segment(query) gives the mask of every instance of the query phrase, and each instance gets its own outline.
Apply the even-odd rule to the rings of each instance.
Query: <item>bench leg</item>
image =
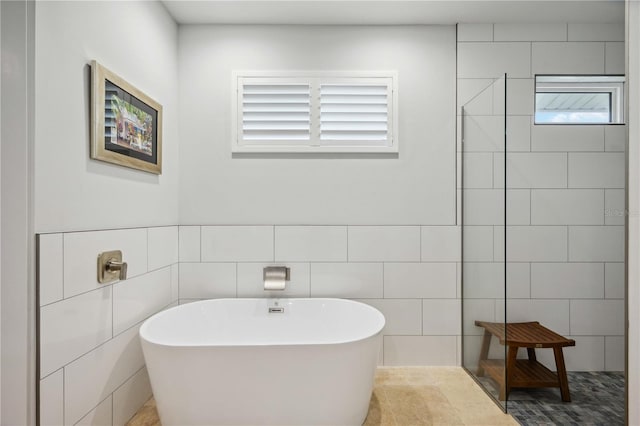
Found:
[[[538,360],[537,359],[535,351],[535,348],[527,348],[528,358],[530,362]]]
[[[506,400],[510,392],[513,382],[513,378],[515,374],[516,360],[517,356],[518,348],[517,346],[509,346],[507,353],[507,359],[505,365],[506,370],[504,382],[501,384],[500,395],[499,400]]]
[[[566,370],[564,360],[562,347],[553,347],[556,365],[558,380],[560,387],[562,401],[567,402],[571,401]]]
[[[487,360],[492,336],[491,333],[485,330],[480,353],[477,371],[477,376],[482,377],[484,376],[484,369],[482,365],[482,361]]]

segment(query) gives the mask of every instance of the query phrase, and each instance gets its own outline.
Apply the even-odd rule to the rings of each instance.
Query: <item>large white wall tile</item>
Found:
[[[569,261],[576,262],[584,261],[585,262],[593,261],[597,262],[601,261],[618,262],[624,261],[624,226],[571,226],[569,229]]]
[[[422,301],[422,335],[461,335],[461,303],[460,299],[430,299]]]
[[[535,74],[600,74],[604,72],[604,43],[578,42],[548,42],[538,43],[534,42],[532,45],[532,72]]]
[[[623,23],[570,23],[568,26],[568,41],[625,41],[624,25]]]
[[[148,228],[148,270],[152,271],[178,262],[178,226],[172,226],[168,227]]]
[[[144,360],[138,335],[139,327],[133,327],[65,367],[65,420],[67,424],[74,424],[101,401],[112,393],[144,365]]]
[[[61,426],[64,422],[64,399],[63,368],[54,373],[41,380],[40,379],[39,398],[40,420],[40,426]]]
[[[464,241],[462,258],[465,262],[486,261],[493,261],[493,255],[494,238],[493,233],[493,226],[464,226],[463,231],[464,237]]]
[[[39,250],[38,257],[38,279],[39,305],[42,306],[63,299],[63,234],[42,234],[38,235],[38,246]]]
[[[605,275],[603,263],[531,263],[531,297],[536,299],[589,298],[604,298],[604,277]]]
[[[549,190],[531,190],[531,225],[602,225],[604,222],[604,191],[599,189],[553,189]]]
[[[273,244],[274,233],[273,226],[203,226],[201,229],[201,258],[203,262],[249,261],[247,262],[273,261],[274,257],[274,249]]]
[[[180,299],[190,298],[195,299],[207,298],[236,297],[236,263],[181,263],[179,271],[180,279],[179,278],[180,286],[179,294]]]
[[[201,226],[179,226],[179,262],[199,262],[201,259]]]
[[[500,152],[505,150],[504,121],[504,116],[490,115],[492,116],[468,115],[466,113],[462,124],[465,137],[464,142],[465,152]]]
[[[347,226],[275,226],[275,257],[276,261],[301,262],[308,261],[347,261]]]
[[[128,421],[132,418],[143,404],[152,396],[152,392],[148,374],[146,368],[142,368],[113,393],[113,426],[125,426]]]
[[[166,306],[172,301],[171,296],[171,267],[164,268],[129,280],[121,281],[113,286],[113,334],[116,335],[157,312]]]
[[[531,77],[530,68],[530,43],[520,43],[516,42],[510,43],[467,43],[463,42],[458,44],[458,78],[497,78],[505,73],[512,78],[526,78]]]
[[[384,363],[388,366],[417,366],[421,365],[432,366],[453,366],[457,365],[457,336],[384,336]]]
[[[558,300],[546,299],[542,300],[532,299],[507,299],[507,322],[515,322],[538,321],[544,326],[562,335],[567,335],[574,329],[570,327],[569,300]],[[504,300],[498,300],[496,303],[496,321],[505,321],[504,312]]]
[[[462,265],[464,288],[464,297],[473,299],[490,298],[505,298],[505,272],[504,263],[494,263],[484,262],[478,263],[470,262],[466,262]],[[529,263],[519,263],[509,262],[507,265],[506,282],[507,294],[509,298],[529,298],[530,294],[530,280]]]
[[[458,79],[457,97],[459,106],[464,107],[465,115],[489,115],[493,114],[493,96],[492,85],[493,79],[482,79],[475,78],[471,79]],[[457,114],[462,114],[460,109]]]
[[[530,190],[526,189],[507,189],[507,225],[527,225],[531,224],[531,207],[530,203],[531,201]]]
[[[463,192],[463,222],[465,226],[478,225],[496,225],[504,223],[505,205],[505,197],[504,190],[496,189],[465,189]]]
[[[624,299],[625,295],[625,264],[622,262],[618,263],[605,263],[605,298],[610,299]]]
[[[387,298],[456,298],[456,263],[411,263],[403,262],[401,263],[384,263],[384,297]]]
[[[179,299],[179,264],[175,264],[171,266],[171,301],[174,302]]]
[[[625,71],[625,42],[606,42],[605,45],[605,74],[619,74],[624,75]]]
[[[561,23],[541,23],[529,24],[519,23],[515,24],[505,23],[496,23],[494,26],[494,41],[567,41],[567,24]]]
[[[80,419],[74,426],[110,426],[113,424],[112,395],[107,396],[101,403]],[[73,423],[66,422],[67,426]]]
[[[309,263],[239,263],[237,266],[237,293],[238,297],[309,297],[310,293],[310,268]],[[268,266],[285,266],[290,268],[290,281],[287,282],[285,290],[279,291],[265,291],[264,286],[263,269]]]
[[[313,263],[310,270],[311,282],[311,288],[310,292],[312,297],[369,298],[374,298],[378,299],[383,297],[383,263]]]
[[[460,260],[461,249],[460,242],[460,228],[455,226],[421,226],[421,247],[422,261],[456,262]]]
[[[627,127],[626,125],[608,125],[604,126],[605,132],[605,151],[612,151],[624,152],[626,149]]]
[[[571,335],[624,335],[624,315],[625,309],[623,300],[571,300],[570,313],[571,311]]]
[[[419,226],[349,226],[348,231],[348,255],[349,261],[420,261],[421,255],[421,231]]]
[[[624,336],[605,336],[605,371],[625,371],[625,340]]]
[[[106,341],[112,337],[112,292],[111,286],[48,305],[40,309],[41,378],[49,374]]]
[[[621,153],[569,153],[568,165],[569,171],[569,187],[576,188],[625,188],[625,156]]]
[[[458,42],[473,41],[493,41],[493,24],[476,24],[462,23],[457,25],[457,38]]]
[[[567,154],[563,153],[509,153],[507,156],[507,184],[508,188],[566,188],[567,184]],[[499,160],[494,166],[498,177],[494,178],[494,183],[504,179],[504,165]]]
[[[534,125],[531,129],[532,133],[531,138],[531,151],[604,151],[605,143],[605,126],[583,125]]]
[[[605,189],[605,225],[624,225],[626,217],[625,212],[625,190],[621,189]]]
[[[115,250],[121,250],[124,262],[128,263],[128,279],[147,272],[147,228],[142,229],[131,229],[100,231],[65,233],[63,238],[64,242],[64,294],[66,298],[101,287],[97,280],[97,273],[96,258],[100,252]]]
[[[493,188],[493,155],[490,153],[466,153],[462,156],[463,174],[463,180],[459,180],[458,183],[459,187],[464,187],[465,189],[486,188]]]
[[[528,262],[526,261],[541,262],[547,261],[551,262],[558,261],[562,262],[567,261],[567,231],[566,227],[552,226],[507,226],[507,261],[514,262]]]
[[[362,299],[360,301],[376,308],[384,315],[386,323],[382,333],[385,335],[422,335],[422,311],[421,300],[417,299]]]
[[[531,149],[531,115],[509,115],[507,118],[507,139],[506,144],[508,152],[529,152]],[[521,93],[514,93],[518,98],[509,104],[509,114],[517,112],[523,113],[533,109],[532,99],[532,95],[528,95],[532,102],[530,104],[525,93]],[[527,82],[530,80],[509,80],[511,83],[508,90],[518,91],[526,91],[531,90],[532,84],[524,84],[520,82]],[[509,95],[513,94],[510,91]]]

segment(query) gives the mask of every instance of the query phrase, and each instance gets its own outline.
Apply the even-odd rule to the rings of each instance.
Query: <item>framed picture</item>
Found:
[[[162,106],[115,74],[92,60],[91,67],[92,93],[91,108],[91,158],[124,166],[156,174],[161,174],[162,168]]]

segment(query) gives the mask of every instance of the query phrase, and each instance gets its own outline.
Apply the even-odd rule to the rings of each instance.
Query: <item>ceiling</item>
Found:
[[[574,22],[579,23],[600,22],[611,23],[624,21],[624,0],[433,0],[229,0],[162,0],[166,7],[179,24],[313,24],[321,25],[336,24],[390,25],[397,24],[498,23],[503,22],[515,23]]]

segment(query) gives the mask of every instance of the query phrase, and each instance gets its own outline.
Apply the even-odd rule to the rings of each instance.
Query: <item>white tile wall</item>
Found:
[[[463,230],[465,237],[465,243],[463,249],[463,259],[467,262],[494,261],[493,253],[494,243],[493,226],[465,226]]]
[[[263,269],[267,266],[276,265],[272,263],[237,263],[237,297],[310,297],[310,267],[309,263],[277,263],[278,266],[285,266],[290,268],[290,281],[287,282],[285,290],[281,291],[264,291]]]
[[[215,262],[238,261],[257,262],[274,261],[274,248],[273,239],[274,231],[273,226],[203,226],[201,229],[201,257],[203,262]]]
[[[403,262],[401,263],[384,263],[384,297],[388,299],[393,298],[410,298],[414,299],[427,298],[456,298],[456,263],[411,263]]]
[[[605,275],[603,263],[533,263],[531,266],[531,298],[539,299],[584,298],[602,299],[604,296],[604,285]]]
[[[493,41],[493,24],[466,24],[458,24],[458,42],[475,41]]]
[[[320,261],[335,262],[347,260],[347,226],[277,226],[275,229],[275,255],[276,261],[288,261],[292,262],[309,261]]]
[[[531,190],[531,225],[604,225],[604,213],[605,195],[603,190],[597,189],[575,189],[571,190],[561,189],[554,189],[550,190]]]
[[[569,173],[568,183],[570,188],[624,188],[625,182],[624,153],[569,153],[568,165]]]
[[[585,24],[577,23],[570,23],[568,26],[568,41],[624,41],[624,25],[617,23],[612,24],[602,23],[589,23]]]
[[[624,315],[625,309],[623,300],[571,300],[571,334],[576,335],[615,335],[620,336],[624,334]]]
[[[507,233],[508,261],[517,262],[567,262],[567,228],[558,226],[507,226]]]
[[[507,157],[507,184],[508,188],[567,188],[567,153],[510,153]],[[504,178],[504,167],[502,161],[498,161],[493,165],[496,168],[498,179],[494,178],[494,183]]]
[[[379,263],[313,263],[311,266],[311,297],[367,298],[383,298],[383,264]]]
[[[39,236],[38,242],[39,246],[39,268],[38,272],[39,276],[39,305],[42,306],[63,299],[63,238],[62,234],[44,234]]]
[[[532,67],[533,74],[604,74],[604,43],[594,42],[582,42],[578,43],[568,42],[563,43],[559,42],[551,42],[537,43],[531,43]]]
[[[460,107],[464,106],[465,113],[471,115],[491,115],[493,110],[493,94],[491,89],[492,79],[458,79],[458,91],[457,95],[458,103]],[[461,114],[460,110],[457,114]]]
[[[437,366],[453,366],[458,364],[457,357],[457,340],[456,336],[384,336],[384,359],[385,365],[394,366],[426,365]]]
[[[97,281],[96,264],[96,258],[99,253],[112,250],[122,250],[123,259],[128,265],[128,279],[147,272],[147,228],[129,229],[89,232],[63,233],[64,245],[64,297],[66,298],[102,287]]]
[[[40,313],[41,374],[41,379],[106,341],[112,338],[112,287],[107,287],[61,301],[41,308]]]
[[[63,369],[60,369],[40,381],[40,426],[58,426],[64,424],[64,413],[63,409],[64,405],[64,382]]]
[[[465,189],[483,188],[484,189],[493,188],[493,157],[492,153],[468,153],[470,154],[465,154],[463,162],[463,176]],[[463,180],[458,180],[458,186],[462,188]]]
[[[166,267],[129,280],[119,282],[113,286],[113,334],[116,335],[161,310],[172,302],[171,293],[171,267]]]
[[[456,299],[430,299],[422,301],[422,335],[459,335],[461,332],[461,307],[460,300]]]
[[[459,227],[453,226],[421,226],[421,249],[422,261],[428,261],[457,262],[460,258],[460,231]]]
[[[40,308],[39,338],[40,342],[40,413],[43,424],[67,425],[80,424],[125,424],[150,395],[150,388],[142,374],[144,363],[137,333],[141,321],[158,311],[176,303],[179,295],[178,256],[179,235],[178,226],[78,232],[40,235],[38,259],[41,272],[39,286],[41,300],[50,302]],[[96,257],[99,252],[116,249],[123,250],[123,258],[129,265],[128,279],[106,284],[96,284]]]
[[[353,262],[362,261],[420,261],[421,255],[420,226],[350,226],[348,229],[348,253],[349,261]]]
[[[236,296],[236,263],[181,263],[179,269],[180,295],[180,299],[187,298],[209,298],[232,297]]]
[[[625,340],[624,336],[605,336],[605,370],[610,371],[625,371]]]
[[[465,293],[463,297],[472,299],[491,298],[501,299],[505,297],[505,276],[504,263],[494,262],[485,262],[481,263],[465,262],[463,266],[463,270],[465,283]],[[507,262],[506,280],[507,292],[509,298],[530,298],[530,263],[521,263]]]
[[[624,75],[625,71],[624,61],[625,59],[625,53],[624,42],[606,42],[605,45],[605,74],[617,74]]]
[[[151,271],[178,263],[178,226],[172,226],[170,227],[157,227],[148,229],[148,270]]]
[[[625,272],[624,263],[605,263],[605,298],[610,299],[624,299],[625,295]]]
[[[532,299],[509,299],[507,305],[507,322],[539,321],[543,325],[562,335],[569,335],[573,328],[570,328],[570,300],[558,300],[546,299],[542,300]],[[505,321],[503,300],[496,303],[496,321]]]
[[[528,24],[518,23],[516,24],[504,23],[494,24],[494,41],[567,41],[567,24],[559,23],[554,23],[544,24],[540,23]]]
[[[604,126],[582,125],[537,125],[530,128],[532,132],[531,141],[532,151],[604,151],[605,141],[605,130]],[[532,88],[531,93],[534,93]]]
[[[422,335],[422,324],[423,318],[421,301],[418,299],[361,299],[360,301],[376,308],[385,316],[386,323],[382,333],[385,335]]]
[[[201,259],[201,242],[200,238],[201,234],[201,226],[179,226],[179,262],[199,262]]]
[[[615,151],[624,152],[626,149],[626,145],[627,125],[612,125],[605,127],[605,151]]]
[[[569,260],[571,261],[624,262],[624,226],[573,226],[569,228]]]
[[[458,78],[495,78],[507,73],[509,77],[516,78],[527,78],[531,77],[530,65],[531,53],[531,43],[506,42],[502,43],[468,43],[462,42],[458,44]]]

